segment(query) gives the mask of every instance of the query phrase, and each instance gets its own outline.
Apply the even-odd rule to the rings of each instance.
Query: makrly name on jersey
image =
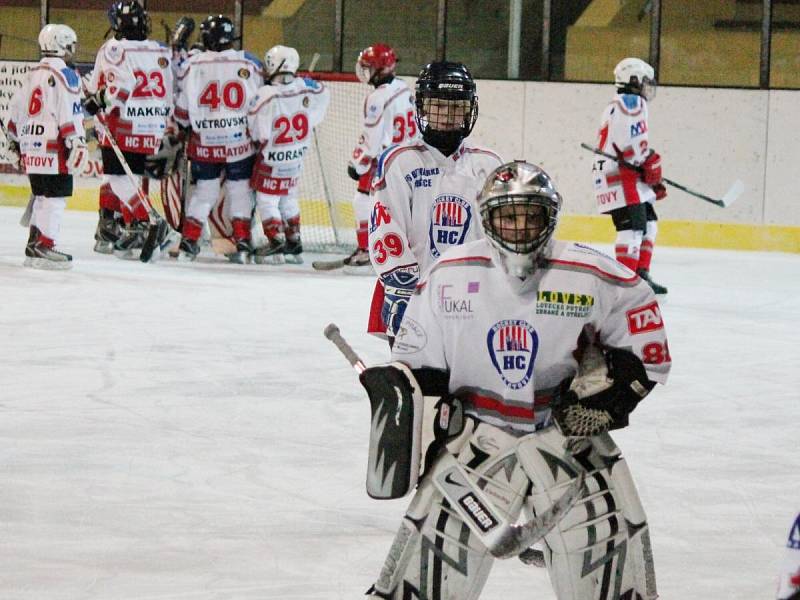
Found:
[[[416,264],[421,273],[449,248],[482,237],[474,200],[476,191],[491,171],[501,164],[501,159],[491,151],[476,147],[464,142],[453,155],[446,157],[435,148],[423,142],[392,147],[381,156],[374,184],[374,208],[371,216],[369,236],[371,258],[380,275]]]
[[[466,412],[496,426],[508,426],[527,433],[549,424],[551,402],[561,383],[577,371],[576,351],[587,337],[610,347],[630,349],[643,361],[649,380],[665,383],[671,364],[662,315],[652,290],[645,282],[611,258],[588,247],[553,240],[545,253],[548,262],[524,282],[514,281],[493,263],[487,240],[478,240],[450,250],[427,274],[410,301],[394,343],[392,357],[414,368],[428,367],[450,371],[449,391],[462,399]],[[508,285],[516,285],[515,294],[508,294]]]

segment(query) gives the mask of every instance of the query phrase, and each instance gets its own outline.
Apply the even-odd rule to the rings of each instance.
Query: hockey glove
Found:
[[[347,173],[350,178],[355,181],[359,181],[360,177],[361,177],[357,172],[354,166],[352,165],[348,165],[347,169]]]
[[[417,264],[410,267],[402,267],[381,276],[384,287],[384,300],[381,312],[381,318],[386,327],[386,335],[393,339],[399,330],[402,319],[408,303],[415,289],[419,276],[419,270]]]
[[[15,141],[9,140],[8,145],[6,151],[6,156],[10,164],[15,168],[21,171],[23,170],[22,159],[20,152],[20,148],[19,143]]]
[[[553,416],[556,424],[564,436],[593,436],[611,430],[622,428],[628,425],[628,416],[655,385],[647,376],[642,362],[630,351],[619,349],[603,349],[591,344],[585,349],[575,377],[570,384],[569,389],[553,407]]]
[[[180,50],[187,50],[188,40],[195,28],[195,22],[191,17],[185,16],[181,16],[176,23],[175,28],[170,40],[170,44],[173,49]]]
[[[145,170],[150,177],[154,179],[162,179],[172,174],[175,170],[176,165],[179,153],[182,148],[181,142],[177,136],[167,135],[162,139],[161,144],[157,153],[146,157],[145,162]]]
[[[667,192],[666,187],[660,183],[655,185],[651,186],[656,196],[656,200],[661,200],[667,197]]]
[[[80,175],[87,165],[89,158],[89,152],[84,136],[74,136],[65,139],[65,143],[68,153],[66,164],[68,172],[73,175]]]
[[[642,172],[642,178],[645,183],[649,185],[654,186],[662,182],[661,157],[657,152],[652,151],[641,166]]]
[[[107,100],[105,90],[105,88],[99,88],[95,93],[87,95],[83,102],[83,106],[87,113],[93,116],[102,110],[107,106]]]

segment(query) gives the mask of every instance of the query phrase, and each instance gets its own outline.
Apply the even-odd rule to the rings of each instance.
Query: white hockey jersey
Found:
[[[98,117],[110,131],[121,150],[134,153],[147,155],[156,153],[165,134],[167,123],[172,111],[174,86],[170,49],[154,41],[148,40],[141,41],[112,39],[104,43],[98,52],[93,72],[87,87],[88,93],[94,93],[100,88],[105,88],[107,105],[104,115]],[[99,142],[103,146],[111,145],[102,135]]]
[[[80,79],[76,71],[68,67],[60,57],[45,57],[30,71],[26,73],[22,86],[14,94],[10,102],[7,129],[10,137],[19,143],[22,161],[27,174],[67,174],[66,160],[67,152],[64,140],[73,136],[85,137],[81,99],[81,88]]]
[[[627,162],[637,166],[642,164],[650,152],[648,136],[648,109],[646,101],[638,95],[618,93],[604,111],[598,136],[597,149],[613,155],[620,156]],[[623,188],[623,181],[616,161],[597,155],[593,163],[592,176],[596,202],[599,212],[604,213],[627,205],[655,201],[655,191],[640,179],[630,186],[627,198]]]
[[[418,267],[420,274],[447,249],[483,237],[475,200],[489,173],[502,164],[501,158],[492,151],[472,146],[464,141],[455,153],[448,157],[426,143],[421,141],[414,144],[389,148],[380,158],[373,186],[374,205],[369,228],[369,245],[372,264],[381,277],[398,269]]]
[[[180,76],[179,87],[180,91],[175,108],[175,119],[182,127],[191,127],[191,134],[186,151],[190,158],[202,162],[234,162],[242,160],[254,154],[256,150],[247,130],[247,113],[250,103],[256,95],[264,80],[263,67],[256,57],[249,53],[232,49],[219,52],[205,51],[191,56]]]
[[[789,532],[786,551],[781,571],[777,595],[777,600],[790,600],[796,597],[800,592],[800,513],[798,513]]]
[[[662,315],[655,297],[647,283],[610,257],[580,244],[552,241],[546,252],[549,262],[517,289],[511,289],[508,275],[494,264],[487,240],[479,240],[451,250],[425,274],[407,308],[393,346],[392,359],[401,361],[413,368],[428,367],[449,371],[449,390],[465,401],[465,412],[496,426],[507,426],[523,432],[534,431],[550,423],[550,402],[563,380],[576,374],[577,364],[573,351],[596,336],[600,344],[632,350],[644,363],[649,380],[665,384],[671,364]]]
[[[356,146],[353,151],[350,163],[360,176],[370,171],[380,154],[391,145],[409,143],[420,139],[415,113],[414,97],[408,85],[401,78],[395,78],[390,82],[379,86],[366,97],[363,108],[363,127]]]
[[[273,195],[289,195],[296,188],[314,128],[323,121],[330,99],[330,92],[321,82],[298,77],[286,84],[275,84],[262,86],[253,100],[247,117],[251,136],[260,146],[259,157],[253,174],[252,185],[258,191]]]

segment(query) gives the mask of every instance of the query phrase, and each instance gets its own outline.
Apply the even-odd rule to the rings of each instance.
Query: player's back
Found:
[[[414,141],[420,138],[415,117],[415,109],[413,93],[405,81],[396,77],[391,82],[380,85],[365,98],[363,114],[365,129],[376,128],[381,131],[377,150],[381,151],[394,144],[400,144]]]

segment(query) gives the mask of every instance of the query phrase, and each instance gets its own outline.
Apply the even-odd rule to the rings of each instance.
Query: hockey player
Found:
[[[657,218],[653,203],[667,196],[662,180],[660,155],[649,147],[648,102],[654,98],[656,85],[653,67],[638,58],[627,58],[616,64],[614,75],[617,92],[603,113],[597,145],[598,149],[618,156],[618,162],[599,157],[594,161],[592,174],[598,211],[611,216],[617,232],[615,251],[617,259],[648,282],[656,294],[667,294],[667,289],[650,278],[650,267],[657,231]]]
[[[232,262],[241,263],[249,262],[251,253],[250,225],[253,202],[249,184],[256,150],[247,129],[247,110],[249,103],[255,96],[264,79],[262,65],[252,54],[234,49],[235,31],[233,22],[225,16],[208,16],[200,25],[201,37],[205,51],[190,57],[180,84],[180,92],[175,111],[175,119],[182,128],[191,130],[187,150],[191,163],[191,175],[196,184],[184,215],[179,259],[194,260],[200,251],[199,240],[210,212],[218,200],[223,174],[226,203],[231,218],[236,249],[227,256]]]
[[[395,76],[397,58],[393,49],[385,44],[377,43],[362,50],[357,59],[355,71],[359,80],[376,88],[365,98],[362,117],[362,131],[347,167],[348,175],[359,183],[353,204],[357,225],[356,233],[357,248],[353,254],[344,260],[344,264],[353,267],[369,267],[368,234],[368,225],[373,202],[370,196],[370,186],[380,154],[391,145],[401,144],[417,141],[420,137],[416,119],[413,95],[407,84]]]
[[[361,377],[374,409],[370,460],[380,467],[369,471],[368,491],[376,497],[400,497],[420,482],[383,570],[370,593],[384,599],[423,598],[478,599],[494,559],[483,542],[504,519],[514,524],[523,510],[541,518],[571,483],[586,473],[578,501],[544,538],[545,560],[558,600],[593,600],[597,598],[657,598],[647,524],[627,463],[607,432],[629,425],[629,414],[657,383],[665,384],[671,364],[662,317],[653,292],[644,281],[611,258],[583,245],[552,240],[562,202],[548,175],[535,165],[515,160],[491,173],[478,197],[479,219],[486,237],[449,250],[427,272],[409,304],[393,347],[391,364],[366,369]],[[439,423],[438,446],[422,447],[421,422]],[[442,396],[436,414],[414,414],[423,396]],[[405,473],[405,481],[390,480],[395,473]],[[392,416],[388,426],[375,412]],[[406,431],[394,423],[414,422]],[[419,464],[428,466],[419,479]]]
[[[147,157],[157,152],[167,132],[167,123],[173,106],[173,78],[169,48],[149,39],[150,21],[148,14],[136,0],[119,0],[111,5],[108,16],[115,37],[103,44],[98,52],[92,76],[87,86],[86,111],[96,116],[105,127],[99,138],[103,163],[104,178],[100,196],[100,216],[95,237],[95,250],[102,253],[113,253],[122,258],[131,258],[141,249],[148,226],[148,215],[151,209],[143,203],[137,191],[141,186]],[[112,148],[106,133],[113,136],[134,176],[135,184],[126,174],[124,168]],[[121,212],[127,229],[121,236],[114,220],[114,212]]]
[[[781,572],[777,596],[777,600],[800,600],[800,513],[798,513],[789,532],[786,552]]]
[[[250,133],[260,146],[251,184],[256,193],[256,201],[267,243],[256,251],[254,261],[263,264],[279,264],[285,262],[301,262],[302,245],[300,235],[300,210],[298,200],[298,183],[313,130],[323,119],[330,101],[330,92],[322,83],[295,76],[299,65],[299,56],[296,49],[279,45],[269,49],[265,56],[267,84],[261,88],[251,103],[248,115]]]
[[[76,52],[77,36],[69,26],[50,23],[41,30],[38,39],[42,57],[39,63],[25,75],[22,87],[15,92],[10,102],[7,130],[10,143],[10,153],[17,156],[30,181],[33,203],[29,237],[25,250],[25,266],[46,269],[71,269],[72,256],[55,249],[66,203],[73,191],[73,176],[81,173],[87,164],[89,155],[85,139],[81,101],[81,83],[72,63]]]
[[[475,83],[464,64],[451,62],[433,62],[424,67],[416,83],[415,96],[417,123],[423,139],[414,143],[390,148],[381,156],[373,186],[373,206],[369,234],[371,261],[381,280],[374,293],[368,331],[393,338],[396,333],[406,305],[421,273],[448,248],[483,236],[476,222],[475,193],[490,172],[503,162],[494,152],[465,143],[478,117],[478,102]]]

